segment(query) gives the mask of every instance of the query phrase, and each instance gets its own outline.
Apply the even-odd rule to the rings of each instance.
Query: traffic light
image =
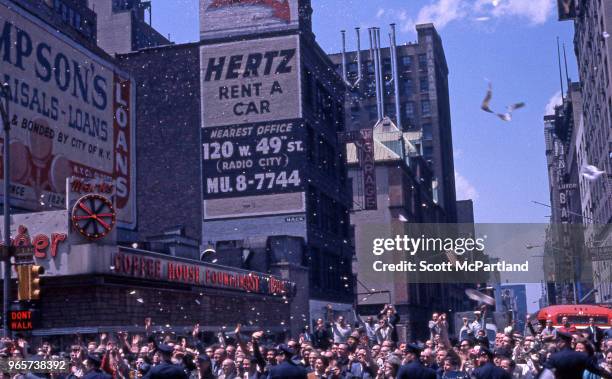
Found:
[[[22,301],[37,300],[40,298],[40,277],[44,272],[44,267],[36,265],[17,265],[18,279],[18,300]]]
[[[30,265],[20,265],[16,266],[18,277],[18,300],[20,301],[27,300],[29,292],[30,283],[29,282],[29,277]]]
[[[39,300],[41,291],[40,288],[40,275],[44,274],[44,267],[36,265],[32,265],[30,272],[30,287],[29,296],[30,300]]]

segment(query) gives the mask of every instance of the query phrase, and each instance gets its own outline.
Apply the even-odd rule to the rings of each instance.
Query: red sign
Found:
[[[58,248],[59,244],[63,242],[67,239],[67,234],[63,233],[53,233],[49,236],[42,234],[38,234],[32,238],[30,238],[27,227],[23,225],[19,225],[17,235],[11,241],[12,246],[20,247],[33,246],[35,258],[42,259],[47,258],[49,253],[53,257],[57,257]],[[2,242],[0,242],[0,246],[4,246]]]
[[[133,277],[154,280],[160,280],[232,290],[269,295],[280,295],[293,296],[290,282],[267,275],[257,273],[237,272],[210,268],[201,264],[173,261],[145,256],[140,254],[134,254],[116,253],[112,259],[113,265],[111,269],[113,273]]]
[[[113,191],[113,185],[109,183],[103,182],[95,182],[87,181],[76,178],[72,181],[71,187],[71,191],[79,194],[83,194],[100,193],[107,194],[111,195]]]
[[[30,331],[34,329],[34,312],[31,310],[15,310],[9,312],[9,326],[10,330],[15,331]]]
[[[288,0],[213,0],[209,7],[210,8],[222,8],[240,5],[257,5],[273,9],[273,16],[288,23],[290,22],[290,8]]]
[[[131,168],[131,135],[130,131],[131,125],[131,119],[130,98],[131,84],[129,80],[122,80],[115,74],[114,119],[114,145],[115,151],[114,178],[116,182],[116,205],[117,209],[122,209],[128,204],[131,188],[130,189]]]
[[[365,210],[377,210],[377,191],[376,184],[374,148],[373,133],[373,129],[360,129],[361,139],[361,146],[363,150],[362,156],[360,159],[360,164],[363,171]]]
[[[73,227],[83,236],[91,240],[96,240],[105,237],[113,228],[115,224],[116,214],[112,202],[104,196],[94,194],[90,194],[82,197],[76,202],[72,210],[71,216]]]

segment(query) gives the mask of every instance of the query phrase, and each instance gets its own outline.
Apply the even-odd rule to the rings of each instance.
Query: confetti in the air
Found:
[[[136,301],[140,303],[144,303],[144,300],[141,298],[137,298]]]
[[[134,290],[133,290],[128,294],[133,295],[137,292]]]
[[[398,217],[399,221],[404,222],[408,222],[408,219],[402,214],[401,213]]]
[[[607,38],[606,39],[610,37],[610,34],[606,31],[605,30],[602,34],[603,38]]]

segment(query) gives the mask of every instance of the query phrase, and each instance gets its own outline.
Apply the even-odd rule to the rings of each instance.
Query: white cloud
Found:
[[[554,114],[554,107],[558,105],[562,104],[562,100],[561,91],[557,91],[549,100],[545,108],[545,115],[550,115]]]
[[[457,200],[464,200],[469,199],[476,200],[479,196],[478,192],[474,186],[464,177],[457,172],[455,172],[455,178],[456,194]]]
[[[415,24],[433,23],[437,29],[441,30],[447,25],[456,21],[473,21],[478,22],[487,21],[494,18],[501,19],[517,18],[525,20],[534,25],[542,24],[552,15],[554,7],[554,0],[433,0],[431,3],[420,8],[415,18],[408,16],[405,10],[396,11],[379,9],[376,18],[386,17],[390,15],[400,15],[400,31],[405,32],[414,32]]]
[[[498,5],[491,10],[491,14],[496,17],[509,16],[517,16],[525,18],[534,24],[541,24],[545,22],[551,14],[554,7],[554,0],[500,0]]]
[[[429,22],[434,23],[435,26],[440,29],[444,28],[447,24],[455,20],[460,19],[466,16],[465,8],[466,2],[463,0],[438,0],[437,2],[424,6],[419,11],[416,20],[416,24],[429,23]]]

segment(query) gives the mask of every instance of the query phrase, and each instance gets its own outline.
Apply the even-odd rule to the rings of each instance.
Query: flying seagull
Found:
[[[512,114],[514,111],[523,107],[526,105],[524,102],[520,102],[512,104],[506,107],[506,113],[498,113],[490,108],[490,102],[492,98],[492,85],[489,81],[487,92],[483,101],[481,105],[482,110],[488,113],[497,114],[495,115],[504,121],[512,121]]]
[[[489,104],[492,98],[492,86],[490,82],[489,81],[488,88],[488,89],[485,97],[481,105],[481,109],[486,112],[491,113],[495,113],[490,109]]]
[[[507,107],[507,112],[505,113],[498,113],[497,116],[504,121],[511,121],[512,117],[512,112],[525,106],[525,102],[518,102],[520,103],[511,104],[511,105]]]
[[[581,170],[581,174],[587,179],[591,181],[595,180],[605,173],[605,171],[601,170],[600,169],[593,165],[584,165]]]

